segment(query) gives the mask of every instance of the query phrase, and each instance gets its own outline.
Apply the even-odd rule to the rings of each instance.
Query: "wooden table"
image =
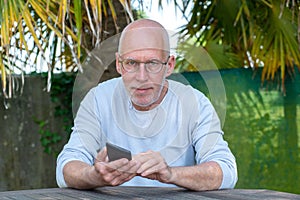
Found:
[[[18,199],[27,200],[31,199],[48,200],[60,199],[67,200],[86,200],[103,199],[107,200],[124,199],[132,199],[136,200],[151,199],[190,200],[195,199],[214,200],[212,199],[233,200],[237,199],[250,200],[257,199],[262,200],[271,199],[269,200],[282,199],[280,200],[289,199],[300,199],[300,195],[293,194],[261,189],[257,190],[249,189],[242,189],[224,190],[200,192],[189,191],[181,188],[160,188],[138,187],[105,187],[94,190],[81,190],[56,188],[13,191],[0,192],[0,200],[20,200]]]

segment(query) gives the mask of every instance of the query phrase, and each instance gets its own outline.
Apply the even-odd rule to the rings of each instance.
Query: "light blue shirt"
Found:
[[[102,149],[107,141],[130,150],[134,155],[148,150],[159,151],[166,161],[169,166],[191,166],[210,161],[216,161],[220,166],[223,173],[223,179],[220,189],[227,188],[233,188],[237,181],[237,171],[235,158],[231,152],[226,141],[224,141],[219,119],[210,101],[199,91],[193,88],[168,79],[169,85],[167,93],[160,105],[149,111],[138,111],[133,107],[125,89],[123,82],[121,78],[115,78],[100,84],[88,92],[81,104],[75,119],[72,133],[68,143],[64,147],[57,160],[56,176],[58,187],[67,187],[63,176],[62,169],[67,162],[74,160],[79,160],[93,166],[97,152]],[[173,186],[140,177],[136,177],[122,185],[128,186]]]

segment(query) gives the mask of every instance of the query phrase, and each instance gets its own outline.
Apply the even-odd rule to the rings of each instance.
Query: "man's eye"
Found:
[[[147,65],[151,67],[154,67],[159,66],[160,63],[156,61],[151,61],[147,62]]]
[[[127,60],[124,62],[126,65],[133,66],[134,66],[138,63],[134,60]]]

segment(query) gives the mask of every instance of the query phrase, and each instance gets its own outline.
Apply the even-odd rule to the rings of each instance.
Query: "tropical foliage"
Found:
[[[130,4],[130,0],[121,0],[117,1],[109,0],[73,0],[75,1],[59,0],[0,0],[0,7],[1,11],[0,16],[0,66],[3,94],[6,98],[13,96],[13,90],[16,85],[11,73],[20,73],[22,78],[25,72],[41,72],[43,67],[47,66],[48,76],[48,90],[50,89],[51,75],[54,71],[63,68],[67,71],[74,71],[81,70],[81,59],[87,54],[89,50],[97,45],[106,37],[110,34],[114,34],[120,30],[121,26],[117,21],[118,15],[127,19],[127,24],[132,18]],[[111,23],[115,27],[109,27]]]
[[[0,65],[3,93],[5,97],[11,97],[15,85],[11,74],[18,71],[22,76],[24,72],[40,72],[45,65],[48,70],[48,90],[50,89],[51,75],[55,70],[73,71],[82,70],[81,61],[89,51],[101,42],[104,38],[116,33],[122,29],[118,15],[126,19],[125,24],[132,20],[131,6],[133,2],[143,5],[144,0],[121,0],[117,1],[109,0],[76,0],[72,1],[62,0],[0,0],[1,13],[0,18]],[[255,1],[249,0],[173,0],[175,7],[180,10],[189,22],[181,31],[183,38],[191,38],[192,45],[204,47],[219,68],[246,67],[258,68],[263,66],[262,80],[281,80],[283,92],[285,90],[284,85],[287,74],[294,74],[294,66],[300,66],[300,35],[300,17],[299,10],[300,0],[259,0]],[[181,69],[189,69],[189,66],[181,65]],[[162,0],[158,0],[158,5],[162,5]]]
[[[259,0],[255,1],[249,0],[185,0],[180,7],[183,13],[189,17],[189,23],[182,29],[182,33],[185,37],[194,38],[195,44],[193,45],[203,46],[216,63],[219,68],[246,67],[258,68],[263,66],[262,80],[281,80],[283,92],[285,89],[284,84],[287,74],[293,75],[295,66],[300,67],[300,0]]]

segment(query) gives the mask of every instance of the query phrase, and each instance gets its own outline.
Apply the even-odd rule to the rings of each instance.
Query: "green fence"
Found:
[[[280,85],[280,81],[262,85],[260,79],[260,74],[259,70],[255,76],[251,69],[231,69],[220,71],[225,86],[227,99],[226,108],[226,116],[224,126],[225,137],[237,159],[239,178],[236,188],[264,188],[290,192],[295,193],[300,193],[299,183],[300,177],[300,116],[296,116],[300,111],[300,76],[298,72],[294,78],[287,78],[285,85],[287,90],[285,94],[279,91]],[[198,88],[209,96],[209,92],[204,82],[201,74],[210,72],[204,72],[200,73],[187,73],[183,74],[190,84]],[[206,75],[203,77],[210,77]]]

